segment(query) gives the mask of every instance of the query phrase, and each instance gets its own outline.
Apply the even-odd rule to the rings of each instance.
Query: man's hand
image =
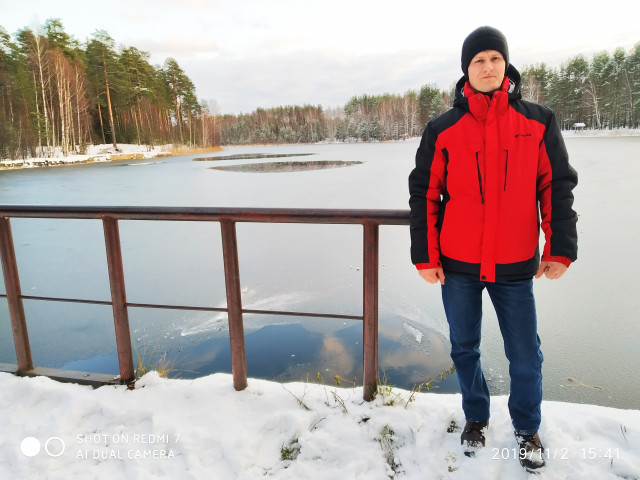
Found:
[[[538,270],[535,276],[536,279],[541,277],[544,274],[547,278],[552,279],[558,279],[567,271],[567,267],[563,263],[547,261],[542,261]]]
[[[423,269],[418,271],[420,275],[423,279],[429,283],[434,284],[439,281],[443,286],[445,282],[445,276],[442,268],[432,268],[430,269]]]

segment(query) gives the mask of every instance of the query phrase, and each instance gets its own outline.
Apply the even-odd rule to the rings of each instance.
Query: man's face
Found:
[[[470,64],[468,70],[469,83],[476,91],[483,92],[490,92],[500,88],[505,74],[505,60],[500,52],[493,50],[486,50],[475,55]]]

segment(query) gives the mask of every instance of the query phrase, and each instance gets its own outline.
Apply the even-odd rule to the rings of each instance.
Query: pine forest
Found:
[[[250,113],[220,114],[206,101],[198,100],[194,84],[175,59],[167,58],[162,65],[150,65],[150,54],[133,46],[116,48],[116,41],[104,30],[98,30],[83,44],[65,32],[61,19],[50,19],[36,31],[26,28],[11,36],[0,25],[0,159],[49,157],[60,151],[65,155],[84,152],[90,144],[131,144],[150,145],[170,144],[194,147],[265,143],[303,143],[323,141],[380,141],[404,139],[419,136],[428,120],[450,108],[453,97],[453,85],[444,91],[432,83],[401,94],[367,95],[354,96],[341,107],[325,109],[312,105],[259,108]],[[543,63],[521,67],[523,98],[545,105],[554,110],[562,130],[582,124],[591,129],[640,128],[640,42],[629,51],[601,52],[588,59],[579,54],[554,69]]]

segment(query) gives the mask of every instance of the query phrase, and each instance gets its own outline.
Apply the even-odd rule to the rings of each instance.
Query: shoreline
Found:
[[[31,158],[15,160],[0,160],[0,171],[27,168],[33,168],[72,165],[103,162],[160,158],[199,153],[221,152],[225,148],[221,146],[201,148],[175,148],[170,144],[157,147],[151,147],[144,145],[122,144],[115,150],[111,145],[93,145],[89,147],[90,153],[79,155],[60,156],[58,151],[57,156],[38,158]],[[605,129],[563,130],[561,135],[565,138],[586,138],[631,137],[640,136],[640,129],[621,128],[609,130]],[[280,144],[268,143],[264,144],[230,145],[224,147],[234,147],[265,145],[270,146],[298,145],[300,144]],[[316,143],[320,144],[333,143],[350,143],[324,140]],[[359,143],[384,143],[396,141],[373,141],[371,142],[356,142]],[[411,139],[399,140],[403,142],[409,140],[419,140],[420,136]]]
[[[0,161],[0,171],[27,168],[33,168],[74,165],[92,163],[161,158],[198,153],[218,152],[223,151],[223,147],[189,148],[174,148],[171,144],[151,148],[145,145],[121,144],[117,150],[108,145],[93,145],[88,149],[90,153],[78,155],[59,156]]]

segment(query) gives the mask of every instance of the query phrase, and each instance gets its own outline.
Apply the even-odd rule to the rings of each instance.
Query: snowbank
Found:
[[[608,137],[615,136],[613,137],[628,136],[640,136],[640,129],[617,128],[615,129],[596,129],[574,130],[567,130],[561,132],[564,137]]]
[[[86,154],[79,154],[64,156],[59,148],[52,156],[44,158],[33,158],[14,160],[4,160],[0,161],[0,168],[9,168],[51,166],[84,163],[135,159],[152,158],[171,155],[170,149],[173,145],[168,145],[152,147],[144,145],[122,144],[118,144],[117,150],[110,144],[104,144],[102,145],[94,145],[88,146]]]
[[[122,386],[97,388],[58,383],[46,378],[19,378],[5,373],[0,374],[0,421],[4,428],[0,437],[0,475],[4,478],[93,478],[248,479],[268,477],[283,479],[384,479],[394,476],[406,479],[522,479],[531,478],[518,464],[515,440],[508,420],[507,397],[494,397],[487,447],[474,458],[464,457],[459,442],[460,431],[446,432],[452,423],[463,426],[459,395],[420,393],[408,404],[411,392],[392,389],[371,403],[362,402],[362,388],[351,389],[312,383],[281,384],[252,378],[246,391],[235,392],[230,374],[216,374],[194,380],[165,380],[152,373],[145,375],[131,391]],[[541,436],[546,444],[548,461],[540,479],[640,479],[640,411],[544,401]]]

